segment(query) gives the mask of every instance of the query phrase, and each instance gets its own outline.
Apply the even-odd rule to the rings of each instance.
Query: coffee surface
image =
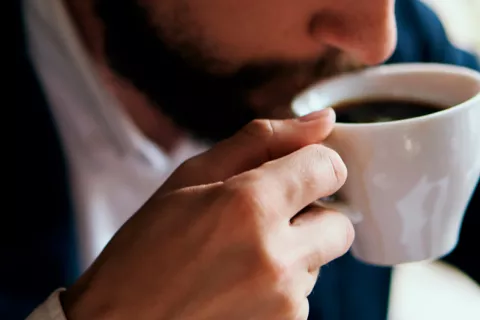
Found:
[[[408,119],[426,115],[439,111],[447,107],[427,102],[408,100],[396,99],[372,99],[370,100],[346,101],[333,106],[337,115],[337,122],[346,123],[363,123],[384,122]]]

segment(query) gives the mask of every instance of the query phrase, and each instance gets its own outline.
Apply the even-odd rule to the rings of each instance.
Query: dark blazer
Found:
[[[0,319],[23,319],[56,288],[70,285],[78,275],[78,261],[75,236],[73,208],[71,200],[68,165],[41,85],[31,64],[25,38],[21,9],[22,1],[15,1],[13,15],[14,19],[16,68],[15,129],[14,133],[15,141],[15,196],[6,200],[10,205],[4,205],[0,230],[3,235],[8,235],[2,243],[0,282]],[[391,269],[362,265],[347,254],[324,268],[318,284],[310,298],[311,304],[311,319],[340,320],[380,320],[386,317]],[[397,50],[388,63],[412,61],[431,61],[463,65],[478,69],[478,63],[472,55],[454,48],[448,41],[437,17],[421,3],[414,0],[397,0],[397,14],[399,30],[399,40]],[[458,248],[445,259],[480,281],[480,268],[478,260],[471,256],[479,249],[473,247],[477,231],[480,226],[479,193],[478,188],[467,213]]]

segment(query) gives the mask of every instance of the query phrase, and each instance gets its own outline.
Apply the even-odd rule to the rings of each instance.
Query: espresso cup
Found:
[[[448,65],[421,64],[398,64],[381,66],[327,80],[304,91],[293,102],[292,109],[296,115],[300,116],[347,101],[366,99],[399,99],[423,101],[430,104],[449,107],[427,115],[395,121],[368,123],[337,123],[333,131],[324,144],[338,152],[348,168],[348,177],[344,186],[339,190],[337,200],[317,202],[322,206],[339,210],[349,216],[354,224],[356,235],[351,251],[354,257],[366,263],[389,266],[411,262],[437,259],[449,253],[456,246],[465,212],[479,179],[480,171],[480,73],[466,68]]]

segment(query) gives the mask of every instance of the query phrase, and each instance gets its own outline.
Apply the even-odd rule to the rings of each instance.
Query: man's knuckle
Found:
[[[267,140],[271,138],[271,137],[275,135],[275,132],[273,124],[271,120],[265,119],[258,119],[251,121],[249,124],[244,127],[243,132],[245,134],[253,137],[259,139]]]
[[[309,156],[317,158],[315,159],[320,159],[321,165],[326,165],[330,169],[331,177],[337,184],[342,185],[344,184],[347,178],[347,169],[343,161],[340,156],[336,151],[332,149],[319,144],[313,144],[306,147],[307,151],[310,155]],[[320,166],[316,167],[320,170]]]
[[[232,206],[238,210],[241,210],[244,215],[251,216],[256,216],[262,213],[265,207],[265,201],[259,186],[258,179],[260,178],[254,173],[248,173],[250,175],[228,181],[224,184],[224,188],[230,200]]]
[[[320,268],[326,264],[328,262],[326,258],[327,256],[325,247],[319,247],[307,257],[307,264],[309,267],[309,271],[314,271]]]
[[[329,192],[334,192],[345,183],[347,176],[347,170],[340,156],[334,150],[318,144],[313,144],[305,147],[306,157],[308,159],[316,159],[314,160],[309,160],[308,163],[310,177],[306,177],[311,183],[313,188],[329,189]]]
[[[333,177],[335,178],[338,184],[342,185],[345,183],[348,174],[347,169],[344,163],[339,154],[335,151],[331,149],[327,148],[326,154],[325,152],[326,157],[330,163],[331,168]]]

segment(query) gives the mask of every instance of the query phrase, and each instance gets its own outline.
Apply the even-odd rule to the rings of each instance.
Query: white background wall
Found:
[[[463,48],[474,50],[480,54],[480,0],[422,0],[435,10],[442,20],[453,42]]]

